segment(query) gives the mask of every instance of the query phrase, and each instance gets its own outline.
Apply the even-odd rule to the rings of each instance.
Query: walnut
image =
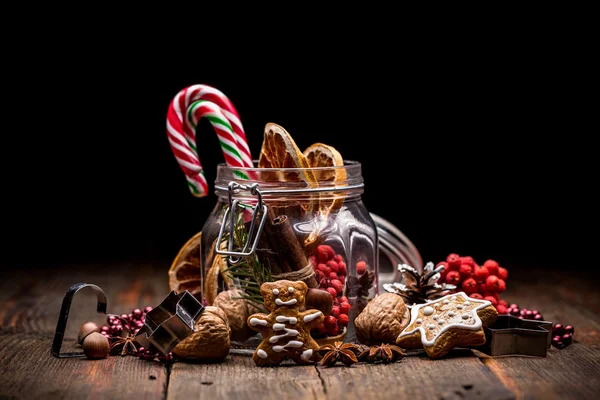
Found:
[[[361,313],[355,319],[355,327],[358,340],[362,343],[372,345],[381,345],[381,343],[390,343],[395,344],[398,336],[408,324],[410,320],[410,311],[406,306],[401,296],[393,293],[384,293],[369,301]]]
[[[231,331],[231,340],[236,341],[243,342],[255,334],[247,325],[247,319],[250,314],[249,303],[241,297],[245,293],[242,291],[234,288],[232,289],[220,292],[214,300],[213,305],[220,308],[227,316],[227,317]]]
[[[179,357],[196,361],[207,362],[220,362],[224,360],[228,354],[231,346],[230,341],[230,331],[227,316],[220,308],[212,306],[207,306],[196,323],[194,333],[178,343],[172,352]]]

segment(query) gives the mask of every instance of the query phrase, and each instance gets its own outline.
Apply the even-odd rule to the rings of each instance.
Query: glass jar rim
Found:
[[[217,165],[217,176],[215,182],[215,190],[220,192],[227,189],[228,185],[233,182],[249,187],[253,185],[258,184],[265,194],[272,192],[273,194],[286,192],[287,193],[352,191],[357,194],[362,193],[364,182],[362,175],[362,167],[360,162],[352,160],[344,160],[344,166],[296,168],[280,168],[236,167],[221,163]],[[315,181],[311,183],[299,176],[305,176],[310,172],[314,173]],[[298,174],[298,179],[287,179],[291,174]],[[337,178],[330,179],[333,172]],[[336,179],[343,175],[344,179]]]

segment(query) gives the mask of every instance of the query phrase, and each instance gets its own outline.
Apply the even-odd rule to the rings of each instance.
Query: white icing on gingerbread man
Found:
[[[289,358],[300,364],[314,363],[313,357],[317,355],[318,345],[310,335],[310,331],[323,322],[324,316],[322,312],[317,310],[310,310],[300,311],[304,307],[305,299],[308,288],[304,282],[281,280],[273,282],[266,282],[261,285],[261,294],[264,300],[265,307],[269,310],[271,314],[264,314],[260,313],[251,315],[247,321],[249,328],[261,333],[263,339],[254,354],[253,358],[256,364],[262,366],[280,364],[285,358]]]

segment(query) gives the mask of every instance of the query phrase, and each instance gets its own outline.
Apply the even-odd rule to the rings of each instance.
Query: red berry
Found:
[[[461,262],[460,257],[457,253],[452,253],[447,256],[446,261],[448,265],[451,270],[457,270],[460,268]]]
[[[466,279],[470,277],[473,272],[473,270],[472,266],[466,264],[462,264],[459,268],[459,272],[462,279]]]
[[[319,281],[320,282],[325,276],[324,272],[319,270],[316,270],[315,273],[317,281]]]
[[[356,264],[356,270],[358,275],[362,275],[366,272],[367,266],[366,262],[364,261],[358,261]]]
[[[326,326],[326,333],[331,336],[337,336],[340,332],[340,328],[337,323],[337,320],[335,326],[329,327]]]
[[[478,288],[478,286],[476,282],[473,278],[469,278],[467,279],[466,279],[462,282],[461,287],[465,293],[469,294],[477,292]]]
[[[504,292],[506,289],[506,284],[504,280],[500,279],[498,279],[497,284],[497,289],[498,293]]]
[[[318,335],[324,335],[326,333],[326,329],[325,328],[324,323],[321,323],[320,325],[315,328],[315,332],[316,331]]]
[[[343,284],[344,284],[346,280],[346,276],[344,275],[340,275],[338,278],[339,281]]]
[[[489,259],[491,260],[484,261],[486,262],[482,265],[487,268],[491,276],[492,275],[498,275],[499,265],[496,261]]]
[[[475,268],[474,275],[475,279],[479,282],[485,282],[485,281],[489,275],[489,271],[485,267]]]
[[[494,307],[496,308],[498,313],[502,315],[506,314],[507,309],[506,306],[498,304],[498,305]]]
[[[506,280],[508,277],[508,272],[506,268],[500,267],[498,269],[498,277],[503,280]]]
[[[489,292],[490,291],[498,291],[499,284],[498,283],[499,279],[498,277],[494,275],[491,275],[486,278],[486,286]]]
[[[508,303],[504,300],[499,300],[498,303],[498,305],[500,305],[504,306],[508,308]]]
[[[449,271],[445,278],[446,282],[446,283],[456,285],[460,282],[460,275],[458,271],[457,271],[451,270],[453,271]]]
[[[326,265],[330,268],[332,272],[336,272],[336,274],[339,270],[339,265],[336,261],[332,260],[330,260],[326,262]]]
[[[335,256],[335,253],[331,246],[327,245],[319,245],[317,248],[317,257],[320,263],[324,263]]]
[[[475,263],[473,258],[470,256],[463,256],[465,257],[460,257],[461,264],[466,264],[473,267]]]
[[[489,291],[485,283],[481,283],[483,284],[479,284],[479,293],[484,293],[489,292]]]
[[[448,262],[444,261],[442,261],[437,264],[435,268],[436,269],[441,266],[445,267],[443,268],[445,269],[441,272],[443,273],[447,273],[449,271],[449,267]]]
[[[333,287],[337,292],[337,293],[341,293],[343,290],[343,284],[338,279],[335,279],[331,280],[331,287]],[[336,296],[337,298],[337,294],[336,293]]]
[[[341,326],[346,326],[349,322],[349,318],[347,314],[340,314],[338,318],[338,324]]]
[[[343,258],[342,255],[339,254],[335,254],[333,259],[337,262],[339,262],[337,263],[343,262]]]
[[[318,261],[316,256],[314,255],[310,255],[308,258],[310,262],[314,269],[318,264]]]
[[[341,275],[347,275],[347,268],[346,264],[343,261],[339,261],[338,264],[339,269],[338,272]]]
[[[348,300],[346,296],[342,296],[339,298],[339,302],[342,303],[348,303]]]
[[[483,299],[483,296],[479,293],[472,293],[468,296],[471,298],[478,299]]]
[[[323,323],[324,323],[326,329],[328,329],[333,326],[337,326],[337,320],[334,316],[330,315],[329,315],[327,316],[326,316]]]
[[[491,302],[493,306],[496,306],[497,304],[497,299],[493,296],[484,296],[483,299]]]
[[[328,287],[327,289],[326,287],[326,291],[330,293],[334,299],[335,298],[336,298],[338,293],[336,289],[332,287]]]
[[[328,275],[329,279],[334,280],[338,280],[338,275],[334,272],[330,272],[329,277]]]
[[[351,305],[347,302],[342,302],[339,307],[340,308],[340,312],[341,316],[343,314],[348,315],[350,311],[351,307]]]
[[[331,315],[337,318],[340,314],[340,307],[335,305],[334,305],[331,310],[330,315]]]
[[[494,292],[485,292],[481,294],[484,296],[482,297],[490,296],[495,298],[497,302],[499,300],[499,296],[498,293]]]

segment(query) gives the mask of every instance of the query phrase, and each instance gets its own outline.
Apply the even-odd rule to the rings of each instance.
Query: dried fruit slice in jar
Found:
[[[309,167],[308,163],[303,153],[298,147],[290,134],[282,127],[274,123],[267,123],[264,130],[264,136],[258,163],[258,168],[275,168],[279,169],[286,168],[297,169],[289,171],[261,171],[261,179],[268,182],[306,182],[309,187],[318,187],[317,180],[313,172],[309,170],[303,171],[298,169],[305,169]]]
[[[314,172],[320,186],[323,186],[323,183],[330,182],[334,186],[343,185],[347,178],[346,170],[343,168],[344,164],[343,158],[339,152],[332,146],[321,143],[314,143],[306,149],[303,153],[307,161],[310,168],[323,168]],[[333,193],[326,196],[321,195],[319,207],[320,212],[326,215],[333,211],[338,209],[342,206],[345,195]]]
[[[199,232],[193,236],[183,245],[173,261],[168,273],[169,281],[169,288],[177,293],[187,290],[198,299],[201,295],[201,290],[202,286],[201,273],[202,266],[201,257],[201,244],[202,232]]]

